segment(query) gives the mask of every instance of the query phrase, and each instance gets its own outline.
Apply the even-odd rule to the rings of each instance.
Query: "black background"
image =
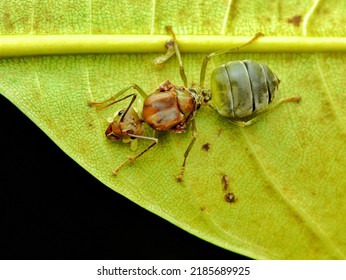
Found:
[[[93,177],[65,154],[34,124],[11,103],[0,95],[1,145],[0,199],[1,215],[0,259],[247,259],[246,257],[225,250],[202,240],[186,232],[144,209],[108,188]]]

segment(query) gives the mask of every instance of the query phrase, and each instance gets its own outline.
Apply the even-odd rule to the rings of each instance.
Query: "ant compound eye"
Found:
[[[122,116],[120,115],[124,114],[124,110],[120,110],[118,113],[118,116]]]

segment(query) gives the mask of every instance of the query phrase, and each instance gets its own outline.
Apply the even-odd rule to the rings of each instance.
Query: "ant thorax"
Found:
[[[156,130],[160,130],[176,132],[176,133],[185,132],[188,124],[192,119],[196,111],[200,106],[201,104],[199,96],[193,91],[183,86],[179,86],[172,84],[169,80],[163,82],[155,92],[151,94],[145,99],[142,114],[144,121]]]

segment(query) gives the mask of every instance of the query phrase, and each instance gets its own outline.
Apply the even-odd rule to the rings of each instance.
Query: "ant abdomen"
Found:
[[[219,114],[228,118],[235,118],[237,119],[250,116],[266,108],[274,99],[280,81],[274,73],[265,65],[255,61],[247,60],[241,61],[231,61],[217,67],[212,71],[211,78],[211,96],[213,107],[217,110]]]

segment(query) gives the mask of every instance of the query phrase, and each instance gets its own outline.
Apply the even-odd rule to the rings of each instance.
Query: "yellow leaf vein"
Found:
[[[92,0],[90,0],[89,3],[89,33],[92,34]]]
[[[222,26],[220,33],[220,35],[225,35],[226,32],[226,28],[229,17],[232,4],[233,0],[228,0],[227,8],[225,14],[223,21]]]
[[[345,128],[344,122],[342,120],[339,114],[338,113],[339,111],[336,106],[329,87],[327,81],[325,77],[324,72],[321,68],[318,58],[316,54],[315,59],[316,63],[322,83],[325,89],[324,91],[329,104],[330,104],[331,111],[332,111],[337,121],[340,130],[346,133]]]
[[[156,0],[152,0],[152,11],[151,22],[150,35],[153,35],[154,33],[155,20],[156,6]]]
[[[312,6],[305,16],[303,22],[302,27],[302,31],[304,36],[307,36],[307,28],[308,22],[311,16],[315,10],[317,6],[320,1],[321,0],[315,0]]]

